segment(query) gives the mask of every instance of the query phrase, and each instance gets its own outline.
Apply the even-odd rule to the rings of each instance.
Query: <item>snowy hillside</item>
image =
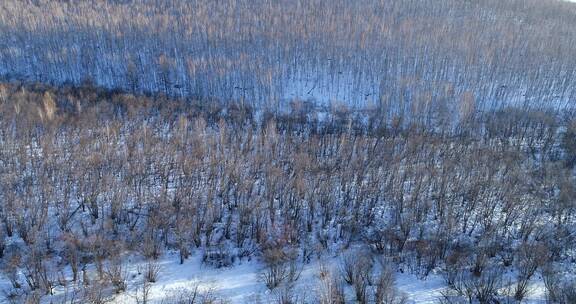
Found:
[[[227,303],[254,304],[576,304],[576,4],[555,0],[105,0],[92,1],[0,0],[0,304],[222,304]]]
[[[292,99],[311,100],[324,105],[338,102],[353,107],[364,107],[402,99],[403,106],[393,101],[394,110],[409,113],[427,103],[438,104],[446,102],[450,110],[456,110],[463,94],[472,94],[478,102],[478,110],[487,110],[506,105],[567,107],[576,93],[574,14],[576,9],[556,0],[422,1],[281,1],[247,1],[227,0],[222,4],[212,1],[131,1],[129,5],[121,1],[91,1],[69,6],[65,1],[5,1],[0,8],[0,29],[4,35],[0,39],[0,76],[9,80],[36,81],[53,84],[73,84],[92,83],[98,86],[135,92],[161,93],[173,96],[210,98],[224,101],[239,100],[263,107],[282,109]],[[530,58],[532,64],[524,64],[524,58]]]

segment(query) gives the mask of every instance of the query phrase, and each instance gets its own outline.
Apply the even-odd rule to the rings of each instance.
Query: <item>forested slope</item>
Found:
[[[576,4],[552,0],[408,0],[396,1],[374,0],[112,0],[90,1],[8,0],[0,2],[0,297],[10,303],[226,303],[225,295],[240,303],[318,303],[327,304],[360,303],[399,304],[421,301],[404,294],[394,278],[416,277],[414,288],[431,279],[439,303],[525,303],[537,289],[537,300],[565,304],[576,303],[576,107]],[[231,285],[248,277],[252,299],[238,300],[232,287],[224,294],[183,278],[203,271]],[[185,290],[163,297],[162,265],[166,265]],[[150,290],[156,290],[155,301],[148,300]],[[238,275],[232,281],[224,271]]]
[[[472,116],[456,128],[432,130],[414,123],[408,127],[380,122],[378,112],[361,114],[338,107],[321,114],[293,103],[292,113],[281,115],[266,112],[257,120],[252,109],[232,103],[224,107],[216,103],[137,96],[90,88],[9,85],[2,85],[0,92],[1,259],[3,272],[13,285],[8,292],[16,302],[53,293],[64,285],[80,299],[96,302],[126,288],[123,271],[125,254],[138,254],[152,262],[170,250],[178,251],[183,264],[191,253],[202,252],[207,267],[227,267],[239,260],[255,258],[263,263],[262,282],[275,291],[284,286],[288,295],[294,265],[305,265],[329,253],[342,257],[341,275],[336,273],[327,293],[338,297],[340,284],[351,284],[359,301],[371,301],[384,292],[390,272],[371,270],[374,259],[387,261],[386,268],[393,272],[399,267],[424,278],[431,273],[443,274],[450,289],[446,297],[457,304],[466,299],[492,300],[523,299],[536,275],[545,277],[551,300],[570,304],[573,287],[575,233],[574,168],[576,157],[576,122],[562,113],[508,109],[485,116]],[[325,294],[312,295],[307,301],[316,302]],[[381,287],[376,275],[383,275]]]
[[[54,1],[10,1],[0,3],[0,74],[7,79],[39,81],[52,84],[92,82],[99,86],[142,92],[163,93],[174,96],[212,97],[224,100],[245,99],[248,103],[275,108],[281,107],[287,99],[316,99],[318,103],[343,102],[350,106],[377,105],[392,113],[402,112],[415,117],[440,106],[451,115],[465,96],[474,96],[480,110],[491,110],[502,105],[566,107],[575,96],[576,20],[574,4],[552,0],[421,1],[334,0],[292,1],[243,0],[209,1]]]

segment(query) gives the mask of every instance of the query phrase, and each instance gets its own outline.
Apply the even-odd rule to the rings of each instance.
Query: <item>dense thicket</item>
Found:
[[[499,108],[503,104],[537,107],[566,107],[575,97],[576,61],[576,5],[554,0],[497,0],[467,1],[457,0],[435,1],[413,0],[405,1],[291,0],[273,1],[265,0],[91,1],[7,0],[0,3],[0,74],[9,79],[31,80],[54,84],[92,82],[99,86],[143,92],[161,92],[174,96],[215,97],[223,100],[243,99],[251,103],[276,108],[286,99],[298,98],[302,99],[315,98],[324,103],[339,101],[356,106],[376,104],[390,113],[418,114],[440,105],[453,115],[462,99],[472,96],[479,110]]]
[[[443,273],[450,288],[445,301],[479,301],[486,303],[506,297],[505,286],[511,296],[521,300],[536,272],[543,273],[551,302],[569,303],[574,295],[562,271],[571,271],[570,258],[574,258],[576,219],[574,163],[576,156],[576,124],[572,117],[563,118],[556,112],[505,109],[487,116],[475,116],[458,124],[457,132],[415,124],[405,127],[395,122],[382,122],[379,113],[351,111],[342,106],[319,113],[307,108],[305,103],[293,103],[290,115],[256,114],[250,107],[190,100],[186,101],[112,93],[90,87],[53,89],[48,87],[5,84],[0,87],[0,252],[2,269],[13,285],[12,296],[50,293],[56,285],[82,281],[83,291],[78,293],[94,302],[104,281],[121,291],[123,287],[113,268],[123,251],[136,252],[154,261],[167,249],[179,250],[183,263],[192,251],[203,250],[206,263],[219,267],[247,257],[260,257],[269,267],[262,277],[272,290],[291,277],[290,262],[307,263],[324,252],[340,252],[350,248],[363,248],[362,254],[343,255],[342,282],[325,279],[323,293],[310,302],[340,303],[341,284],[351,284],[360,302],[400,303],[396,296],[390,302],[390,273],[383,271],[377,279],[370,274],[373,256],[383,257],[392,270],[398,265],[423,277],[434,271]],[[59,274],[64,268],[73,270],[73,278],[65,279]],[[86,265],[95,265],[96,273],[85,274]],[[502,275],[512,268],[518,270],[512,278]]]

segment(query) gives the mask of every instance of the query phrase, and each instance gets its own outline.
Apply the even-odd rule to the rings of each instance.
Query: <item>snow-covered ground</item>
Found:
[[[268,289],[259,277],[262,269],[262,264],[254,260],[250,261],[241,261],[232,267],[218,269],[202,265],[201,256],[197,254],[180,266],[177,254],[169,254],[161,262],[162,269],[159,276],[159,282],[152,286],[150,300],[158,303],[164,296],[178,290],[193,288],[198,282],[203,290],[213,290],[221,297],[233,303],[253,303],[259,300],[266,304],[275,300],[276,294]],[[397,273],[396,277],[399,289],[407,295],[415,303],[436,303],[439,296],[444,287],[444,281],[440,276],[434,275],[424,280],[420,280],[414,275]],[[302,272],[294,288],[300,299],[305,298],[312,300],[316,294],[320,280],[319,275],[322,266],[318,260],[302,267]],[[338,264],[339,258],[328,258],[325,265],[330,271],[335,272],[339,271]],[[134,296],[129,292],[116,298],[114,303],[134,303]],[[132,283],[136,285],[141,278],[135,277]],[[348,299],[353,300],[351,291]]]
[[[159,303],[162,298],[178,290],[194,288],[198,283],[201,290],[212,290],[219,296],[232,303],[270,303],[276,300],[276,294],[268,290],[260,278],[260,274],[263,265],[255,260],[238,262],[234,267],[217,269],[202,264],[200,255],[195,255],[180,266],[177,254],[173,253],[165,256],[160,263],[162,268],[159,275],[159,282],[152,286],[150,292],[150,300],[154,303]],[[443,291],[446,287],[444,279],[440,275],[432,274],[423,280],[412,274],[396,272],[396,285],[400,292],[408,296],[410,303],[420,303],[427,304],[438,303]],[[300,277],[295,286],[295,294],[299,295],[299,299],[307,299],[312,304],[320,282],[319,274],[322,266],[318,260],[304,266]],[[539,276],[532,285],[531,291],[523,303],[538,304],[545,303],[545,289]],[[333,272],[339,272],[338,262],[340,261],[338,257],[326,258],[324,266]],[[118,296],[113,303],[134,303],[134,297],[132,291]],[[349,302],[355,303],[352,291],[348,289],[347,293]],[[142,279],[137,276],[132,280],[131,285],[136,285]],[[138,267],[132,265],[132,273],[135,274]]]
[[[165,298],[185,290],[192,291],[196,288],[201,292],[209,292],[230,303],[273,303],[277,298],[277,292],[268,290],[260,276],[263,267],[262,263],[254,259],[237,261],[234,266],[217,269],[202,263],[202,255],[198,252],[192,256],[183,264],[179,264],[179,258],[177,252],[168,252],[157,262],[160,267],[157,282],[150,285],[148,303],[161,303]],[[426,279],[422,279],[413,274],[396,272],[395,276],[397,289],[409,297],[409,303],[437,303],[442,292],[446,287],[443,278],[437,274],[431,274]],[[340,259],[336,256],[323,258],[322,263],[317,260],[302,266],[301,273],[298,280],[294,285],[294,294],[298,295],[298,299],[313,303],[319,287],[321,269],[327,269],[333,273],[338,273]],[[127,257],[126,264],[127,291],[116,295],[111,299],[110,303],[127,304],[137,303],[137,294],[141,291],[146,261],[136,257]],[[541,280],[538,276],[532,284],[531,291],[523,303],[537,304],[545,303],[545,290]],[[70,286],[66,288],[60,286],[56,288],[53,296],[44,296],[41,303],[62,303],[66,289],[70,290]],[[350,287],[346,287],[347,301],[354,303],[353,291]],[[4,278],[0,283],[0,290],[8,290],[9,284]],[[69,269],[64,272],[71,276]],[[95,270],[91,269],[93,277]]]

